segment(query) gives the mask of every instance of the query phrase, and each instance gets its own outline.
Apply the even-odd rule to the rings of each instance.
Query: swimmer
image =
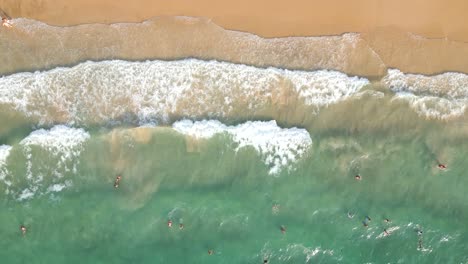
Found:
[[[22,226],[21,224],[20,229],[23,235],[25,235],[27,231],[27,229],[23,224]]]
[[[168,220],[167,224],[170,229],[172,226],[172,221],[170,220]]]
[[[363,225],[363,226],[367,228],[368,226],[368,225],[366,221],[362,221]]]
[[[442,170],[448,169],[447,168],[447,166],[443,164],[438,164],[438,168]]]
[[[391,234],[385,229],[384,230],[384,235],[387,236]]]
[[[360,175],[355,175],[354,179],[355,177],[355,180],[361,180],[362,179]]]
[[[184,226],[181,222],[179,225],[179,229],[181,230],[184,229]]]
[[[391,221],[387,218],[385,218],[384,221],[386,223],[390,223]]]
[[[211,255],[213,255],[214,251],[210,249],[209,251],[208,249],[208,254]]]
[[[368,216],[364,217],[366,218],[366,220],[370,222],[371,220],[372,219]]]
[[[282,225],[281,224],[280,229],[282,234],[285,234],[286,230],[286,227]]]
[[[114,183],[114,188],[118,188],[119,186],[120,181],[122,177],[119,175],[116,177],[116,179]]]
[[[420,236],[422,236],[423,232],[422,230],[417,230],[417,234]]]
[[[9,28],[13,27],[9,19],[5,17],[3,18],[2,19],[2,26]]]
[[[268,264],[268,259],[264,259],[263,263],[266,264]]]
[[[349,212],[347,214],[348,218],[352,219],[354,216],[354,214]]]

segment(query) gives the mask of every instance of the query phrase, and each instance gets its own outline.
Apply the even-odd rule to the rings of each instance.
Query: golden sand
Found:
[[[90,23],[138,22],[156,16],[194,16],[211,18],[216,24],[228,29],[251,32],[265,37],[298,36],[325,35],[334,35],[346,32],[367,32],[379,27],[396,26],[405,31],[429,37],[447,37],[453,40],[461,40],[468,41],[468,23],[466,23],[466,13],[468,9],[468,0],[354,0],[350,1],[336,0],[292,0],[288,1],[278,0],[239,0],[235,1],[221,0],[138,0],[126,1],[104,0],[0,0],[0,7],[12,17],[26,17],[31,18],[55,25],[68,25]]]

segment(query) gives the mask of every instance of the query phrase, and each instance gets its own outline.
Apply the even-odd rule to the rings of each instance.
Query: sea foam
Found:
[[[41,194],[51,192],[56,192],[72,185],[71,180],[64,178],[65,174],[74,174],[77,172],[78,158],[83,148],[84,142],[89,139],[90,135],[82,129],[72,128],[62,125],[57,125],[48,130],[42,129],[34,131],[20,142],[20,145],[26,158],[26,179],[29,186],[18,195],[18,200],[22,200],[31,198],[38,192]],[[41,164],[40,160],[46,156],[47,165]],[[45,182],[51,186],[43,186]]]
[[[361,88],[370,83],[366,78],[350,77],[340,72],[323,70],[319,71],[294,71],[275,68],[258,68],[251,66],[222,62],[187,59],[176,61],[153,61],[139,62],[117,61],[86,62],[70,68],[57,68],[49,71],[30,73],[19,73],[0,78],[0,104],[8,106],[30,117],[38,119],[42,123],[60,122],[74,124],[114,121],[126,121],[142,123],[167,121],[173,116],[183,116],[193,118],[204,116],[215,118],[224,117],[236,111],[255,111],[281,100],[284,94],[290,94],[310,105],[321,107],[336,103],[357,93]]]
[[[174,123],[173,128],[180,133],[197,138],[209,138],[220,133],[228,133],[232,138],[232,140],[238,144],[238,149],[248,146],[252,147],[262,155],[264,163],[269,167],[269,174],[278,174],[282,169],[286,168],[291,169],[291,164],[295,163],[300,158],[305,155],[312,143],[311,137],[305,129],[293,128],[280,128],[275,121],[264,122],[258,121],[251,121],[235,126],[227,126],[218,121],[213,120],[209,120],[193,122],[189,120],[183,120]]]
[[[460,73],[449,72],[433,76],[429,76],[414,74],[406,74],[396,69],[389,69],[387,75],[382,79],[382,83],[387,86],[396,93],[395,99],[399,99],[407,101],[414,110],[421,116],[432,119],[448,119],[460,116],[465,113],[468,102],[468,75]]]
[[[6,167],[7,163],[7,159],[10,154],[12,147],[8,145],[0,145],[0,181],[3,181],[7,186],[11,185],[11,182],[5,179],[8,173],[8,171]]]

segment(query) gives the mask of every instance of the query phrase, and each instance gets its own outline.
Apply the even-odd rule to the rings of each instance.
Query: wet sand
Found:
[[[259,0],[254,2],[243,0],[233,2],[208,0],[198,1],[196,5],[187,0],[164,1],[134,0],[136,1],[84,0],[61,1],[57,0],[29,0],[25,1],[7,0],[0,0],[0,6],[10,17],[25,17],[45,22],[51,25],[66,26],[90,23],[140,22],[156,16],[154,27],[165,28],[162,42],[161,35],[156,32],[149,32],[156,35],[146,36],[141,34],[129,35],[129,39],[120,41],[129,42],[133,39],[147,38],[152,45],[141,47],[130,46],[131,51],[112,52],[104,56],[84,56],[79,59],[106,59],[111,58],[134,59],[151,58],[174,59],[186,57],[195,57],[203,59],[219,59],[259,66],[282,66],[290,68],[315,69],[319,68],[332,69],[363,76],[381,76],[387,68],[397,68],[405,72],[428,74],[434,74],[447,71],[468,72],[468,63],[464,58],[468,57],[468,26],[465,22],[465,14],[468,9],[468,2],[461,0],[453,0],[448,4],[441,0],[419,1],[376,1],[368,0],[342,1],[318,1],[314,0],[272,1]],[[274,42],[269,50],[275,53],[276,59],[270,60],[263,54],[264,64],[235,54],[239,49],[231,46],[248,47],[249,52],[261,54],[265,48],[264,45],[249,45],[244,35],[236,35],[227,30],[216,29],[216,25],[232,30],[249,32],[264,37],[307,36],[337,35],[347,32],[356,32],[360,33],[356,51],[347,48],[342,60],[338,65],[323,63],[328,59],[320,57],[316,63],[317,54],[302,55],[308,50],[299,49],[297,55],[311,58],[302,58],[300,63],[291,62],[291,51],[285,50],[285,43]],[[181,25],[181,21],[166,16],[186,16],[203,17],[208,19],[194,19],[187,25]],[[228,56],[222,48],[210,43],[220,43],[228,37]],[[1,71],[5,73],[22,69],[20,66]],[[205,39],[198,39],[193,37],[197,32],[204,35]],[[86,42],[96,38],[87,34],[84,38]],[[332,49],[336,44],[330,42],[327,49]],[[156,38],[158,43],[167,43],[164,47],[155,43]],[[177,48],[173,48],[173,41],[177,41]],[[72,64],[77,60],[65,61]],[[47,67],[60,65],[52,63]],[[33,70],[44,68],[40,65]],[[96,34],[102,34],[97,29]]]

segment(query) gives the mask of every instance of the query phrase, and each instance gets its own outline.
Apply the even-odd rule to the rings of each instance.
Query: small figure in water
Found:
[[[263,263],[266,264],[268,264],[268,259],[264,259]]]
[[[362,179],[360,175],[355,175],[354,179],[355,177],[355,180],[361,180]]]
[[[285,234],[286,230],[286,227],[282,225],[281,224],[280,229],[282,234]]]
[[[209,251],[208,249],[208,254],[211,255],[213,255],[214,251],[210,249]]]
[[[180,231],[181,230],[184,229],[184,224],[180,223],[179,226]]]
[[[438,168],[442,170],[448,169],[447,168],[447,166],[443,164],[438,164]]]
[[[27,231],[27,229],[23,224],[22,226],[21,224],[20,229],[23,235],[25,235]]]
[[[385,218],[384,221],[386,223],[390,223],[391,221],[387,218]]]
[[[391,234],[385,229],[384,230],[384,236],[387,236]]]
[[[5,17],[3,17],[2,20],[2,26],[9,28],[13,27],[9,19]]]
[[[170,220],[168,220],[167,224],[170,229],[172,226],[172,221]]]
[[[352,219],[354,216],[354,214],[350,212],[347,213],[348,218]]]
[[[364,217],[366,218],[366,220],[370,222],[371,220],[372,219],[368,216]]]
[[[362,221],[363,225],[363,226],[367,228],[368,227],[368,223],[366,221]]]
[[[122,177],[119,175],[116,177],[115,183],[114,181],[114,187],[117,188],[119,187],[119,184]]]

